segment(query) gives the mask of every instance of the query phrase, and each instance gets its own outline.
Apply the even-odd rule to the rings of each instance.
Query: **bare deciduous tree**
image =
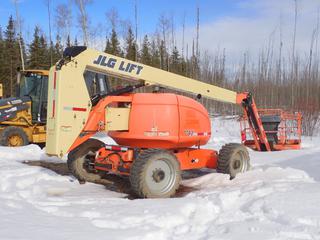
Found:
[[[199,58],[200,58],[199,42],[199,37],[200,21],[200,9],[201,8],[197,7],[197,13],[196,17],[197,15],[196,24],[197,22],[196,27],[196,57]]]
[[[297,70],[296,53],[295,55],[296,49],[296,39],[297,25],[298,9],[298,5],[297,0],[294,0],[294,13],[295,11],[294,18],[294,24],[293,35],[292,54],[292,77],[291,92],[292,96],[291,103],[291,108],[293,108],[294,104],[294,97],[293,97],[295,94],[294,87],[297,76]]]
[[[53,45],[52,38],[51,21],[51,0],[44,0],[45,4],[47,8],[48,20],[49,37],[50,44],[49,42],[49,44],[50,48],[49,46],[50,58],[50,67],[53,63]]]
[[[185,56],[184,50],[185,48],[185,23],[186,15],[184,11],[182,22],[182,48],[181,52],[183,60]]]
[[[135,41],[137,44],[138,40],[138,11],[137,0],[135,0],[135,10],[134,8],[135,12]],[[135,58],[136,61],[138,58],[138,51],[136,51]]]
[[[22,30],[21,23],[21,19],[19,13],[18,4],[18,0],[14,0],[15,9],[16,13],[16,22],[18,30],[18,40],[20,51],[20,55],[22,68],[23,72],[25,69],[25,65],[23,51],[22,43],[21,41],[22,37],[22,33],[20,32],[22,32],[21,28]]]
[[[106,16],[108,20],[110,23],[112,29],[116,30],[119,22],[119,15],[117,9],[113,8],[111,8],[106,14]]]
[[[89,40],[89,34],[88,36],[89,28],[89,22],[88,15],[86,10],[86,6],[90,3],[92,3],[93,0],[75,0],[76,6],[78,7],[79,13],[79,21],[83,35],[83,41],[85,46],[88,46]]]
[[[56,14],[55,15],[55,22],[57,29],[57,33],[62,36],[63,43],[64,42],[65,42],[69,35],[69,39],[71,34],[70,35],[72,21],[72,17],[71,6],[66,4],[58,4],[55,10]]]

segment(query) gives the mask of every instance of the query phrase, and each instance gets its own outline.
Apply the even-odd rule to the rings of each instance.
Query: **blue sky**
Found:
[[[165,14],[168,16],[174,15],[175,25],[179,27],[182,24],[184,13],[186,17],[186,25],[193,26],[196,20],[196,7],[199,6],[200,10],[200,18],[201,24],[215,20],[224,16],[245,15],[250,13],[244,9],[239,7],[239,1],[235,0],[188,0],[137,0],[139,20],[139,31],[145,33],[154,31],[160,15]],[[100,24],[106,24],[106,12],[112,8],[118,9],[120,18],[124,19],[128,19],[134,22],[134,0],[94,0],[88,7],[88,11],[92,25]],[[23,23],[23,27],[25,31],[31,31],[34,25],[39,25],[46,33],[48,28],[47,18],[47,10],[44,0],[20,0],[19,8]],[[15,18],[15,8],[12,0],[0,0],[0,24],[3,29],[7,25],[8,17],[12,14]],[[71,2],[68,0],[52,0],[52,13],[54,22],[55,10],[56,6],[61,3],[66,3]],[[73,6],[73,21],[76,22],[77,9]],[[74,34],[78,34],[76,30],[73,30]]]
[[[227,56],[235,61],[243,58],[244,51],[248,56],[258,56],[259,52],[272,44],[276,52],[282,37],[284,52],[289,52],[292,47],[294,15],[294,0],[288,0],[171,0],[137,0],[138,5],[139,39],[141,40],[144,33],[153,34],[157,26],[159,17],[162,13],[169,17],[173,16],[175,24],[175,36],[178,47],[182,47],[182,23],[183,15],[186,14],[185,47],[188,43],[190,49],[195,36],[196,12],[196,6],[200,7],[200,47],[203,52],[216,53],[224,49]],[[106,12],[113,8],[118,11],[120,19],[134,21],[134,0],[94,0],[87,8],[92,27],[95,33],[94,38],[89,46],[102,50],[105,45],[105,38],[110,25],[106,17]],[[320,10],[320,0],[298,0],[298,14],[296,48],[303,56],[307,56],[310,48],[310,41],[317,25],[317,21]],[[40,26],[44,33],[48,33],[47,9],[44,0],[20,0],[19,8],[23,22],[23,35],[27,43],[31,40],[35,24]],[[12,0],[0,0],[0,26],[4,29],[11,14],[15,17],[15,12]],[[76,36],[81,44],[82,37],[76,22],[78,11],[73,3],[72,8],[73,21],[72,38]],[[71,2],[74,0],[52,0],[52,18],[54,23],[56,5]],[[319,38],[320,28],[315,36]],[[315,51],[320,51],[320,43]]]

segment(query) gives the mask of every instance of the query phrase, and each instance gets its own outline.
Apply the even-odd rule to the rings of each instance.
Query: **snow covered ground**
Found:
[[[199,177],[182,181],[183,185],[189,190],[184,196],[168,199],[141,199],[129,200],[125,194],[107,190],[103,185],[91,184],[79,185],[72,176],[63,176],[45,168],[22,164],[23,160],[59,161],[55,159],[46,157],[43,150],[34,144],[16,149],[0,147],[0,239],[40,239],[150,239],[154,240],[169,239],[283,239],[320,239],[320,149],[319,142],[320,138],[304,138],[303,149],[298,151],[290,151],[263,153],[250,151],[252,162],[252,170],[238,176],[230,182],[228,176],[212,172]],[[239,125],[234,119],[213,119],[213,137],[208,146],[216,149],[229,142],[239,142]]]

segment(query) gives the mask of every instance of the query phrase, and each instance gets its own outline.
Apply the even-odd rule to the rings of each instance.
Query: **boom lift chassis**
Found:
[[[248,150],[240,144],[233,143],[224,145],[218,154],[216,150],[199,148],[209,140],[211,135],[210,122],[207,112],[202,105],[191,99],[177,95],[169,94],[136,94],[131,92],[137,88],[150,85],[170,88],[194,94],[200,97],[205,97],[219,101],[237,104],[243,107],[245,118],[253,138],[253,144],[258,151],[270,151],[275,149],[269,140],[254,100],[250,93],[238,93],[131,61],[83,47],[72,47],[65,50],[63,59],[50,69],[49,80],[49,88],[47,136],[46,152],[50,155],[61,156],[68,153],[68,165],[73,174],[80,182],[93,181],[100,177],[99,173],[110,172],[129,176],[132,188],[139,197],[171,197],[179,186],[181,170],[208,168],[215,169],[219,172],[228,174],[233,178],[237,173],[247,171],[250,167]],[[127,80],[136,81],[138,84],[102,94],[98,94],[90,98],[84,83],[83,74],[87,69],[97,72]],[[92,138],[96,133],[106,131],[120,145],[107,145],[98,140]],[[157,120],[164,126],[166,121],[169,128],[175,120],[179,129],[162,130],[153,123]],[[142,135],[134,135],[134,131],[140,131],[146,121],[153,126],[150,131],[142,130]],[[177,118],[167,119],[162,117],[178,112]],[[181,129],[182,124],[193,127]],[[70,92],[78,93],[70,98]],[[178,134],[177,138],[172,137],[177,130]]]

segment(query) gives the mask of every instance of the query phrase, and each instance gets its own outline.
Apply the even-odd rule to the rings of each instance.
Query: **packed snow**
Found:
[[[91,183],[80,185],[72,176],[62,175],[43,167],[26,165],[23,161],[39,160],[56,163],[63,160],[47,157],[42,149],[35,145],[17,148],[0,148],[0,240],[13,239],[78,239],[153,239],[247,239],[320,239],[320,154],[319,137],[303,138],[303,150],[266,153],[250,151],[252,170],[239,175],[231,181],[228,176],[211,171],[203,171],[198,177],[185,179],[182,183],[182,187],[189,190],[175,198],[165,199],[132,199],[126,194],[108,190],[105,186]],[[212,128],[213,136],[207,147],[217,149],[226,143],[240,141],[239,124],[234,118],[219,118],[212,119]]]

